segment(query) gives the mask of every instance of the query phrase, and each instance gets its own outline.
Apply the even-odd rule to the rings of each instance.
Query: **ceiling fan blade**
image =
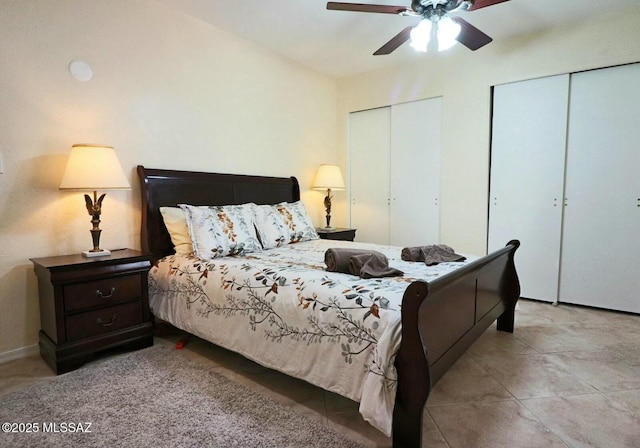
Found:
[[[410,38],[410,34],[413,26],[408,26],[390,40],[375,52],[374,51],[373,55],[386,55],[391,53],[405,42]]]
[[[401,14],[411,10],[404,6],[379,5],[352,3],[328,2],[327,5],[327,9],[330,10],[353,11],[358,12],[383,13],[388,14]]]
[[[471,11],[482,8],[487,7],[504,2],[508,1],[510,0],[475,0],[472,5],[469,9],[469,11]]]
[[[459,34],[456,38],[457,41],[474,51],[491,42],[493,39],[460,17],[450,17],[453,20],[461,26],[461,30]]]

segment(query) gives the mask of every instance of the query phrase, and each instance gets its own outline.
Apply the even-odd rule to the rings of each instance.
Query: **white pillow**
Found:
[[[256,220],[256,226],[262,242],[263,247],[266,249],[297,242],[318,239],[319,237],[307,213],[304,204],[300,201],[292,203],[284,202],[275,205],[255,206]]]
[[[289,243],[289,232],[280,213],[276,207],[272,205],[256,205],[254,209],[255,222],[259,238],[264,249],[269,249],[279,247]]]
[[[258,251],[262,249],[257,237],[254,224],[254,216],[253,209],[256,204],[250,204],[219,206],[194,206],[183,204],[179,204],[185,214],[195,254],[200,258],[209,259],[232,255],[238,255]]]
[[[185,215],[182,209],[178,207],[160,207],[159,209],[166,227],[168,231],[176,253],[180,255],[188,255],[194,252]]]

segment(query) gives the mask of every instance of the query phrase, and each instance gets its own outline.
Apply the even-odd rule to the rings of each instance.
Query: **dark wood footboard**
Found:
[[[520,294],[520,287],[514,263],[514,254],[520,244],[518,240],[512,240],[503,248],[429,283],[420,281],[415,282],[405,291],[402,304],[402,341],[395,363],[398,374],[398,385],[393,417],[393,448],[421,448],[423,410],[432,387],[487,328],[497,319],[497,330],[513,332],[515,307]]]

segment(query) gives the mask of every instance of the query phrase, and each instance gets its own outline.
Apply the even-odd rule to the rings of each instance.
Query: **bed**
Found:
[[[364,247],[361,243],[315,240],[283,245],[272,249],[209,260],[177,254],[159,208],[188,204],[195,207],[217,205],[300,203],[300,190],[296,177],[285,178],[154,169],[138,166],[142,197],[142,249],[154,255],[154,266],[150,274],[150,301],[155,315],[186,331],[236,351],[262,364],[359,401],[364,418],[392,437],[394,447],[421,448],[423,409],[432,387],[487,328],[497,321],[496,330],[513,332],[515,307],[521,291],[513,259],[520,242],[512,240],[503,248],[483,257],[471,257],[462,263],[445,263],[428,269],[422,264],[399,261],[398,247],[374,246],[387,255],[391,263],[406,272],[402,277],[363,280],[347,274],[326,273],[322,265],[322,254],[327,247]],[[229,320],[206,326],[202,323],[215,316]],[[308,352],[314,360],[305,368],[301,356]],[[301,320],[297,322],[284,320],[286,312]],[[339,323],[327,321],[333,313]],[[219,296],[222,304],[214,302],[213,296]]]

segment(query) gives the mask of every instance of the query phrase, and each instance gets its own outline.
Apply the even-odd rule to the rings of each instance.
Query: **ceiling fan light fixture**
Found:
[[[456,38],[457,38],[461,30],[461,26],[449,17],[444,17],[438,22],[437,27],[438,51],[446,50],[450,48],[457,42]]]
[[[449,17],[444,17],[437,20],[431,19],[422,19],[411,31],[410,36],[411,40],[410,44],[415,50],[423,52],[432,51],[443,51],[449,49],[457,42],[456,39],[461,30],[461,26]],[[432,45],[428,45],[433,38]]]
[[[416,50],[422,52],[426,52],[430,40],[431,34],[432,24],[431,20],[427,19],[423,19],[412,29],[410,35],[411,39],[410,46]]]
[[[367,3],[346,3],[334,1],[327,2],[327,9],[334,10],[389,14],[404,16],[418,17],[422,19],[419,23],[407,26],[372,54],[376,56],[387,55],[391,53],[408,41],[415,50],[422,52],[428,52],[443,51],[450,48],[457,42],[474,51],[492,42],[492,38],[462,18],[457,16],[451,18],[447,16],[452,13],[473,11],[502,3],[510,0],[411,0],[411,6],[376,5]]]

